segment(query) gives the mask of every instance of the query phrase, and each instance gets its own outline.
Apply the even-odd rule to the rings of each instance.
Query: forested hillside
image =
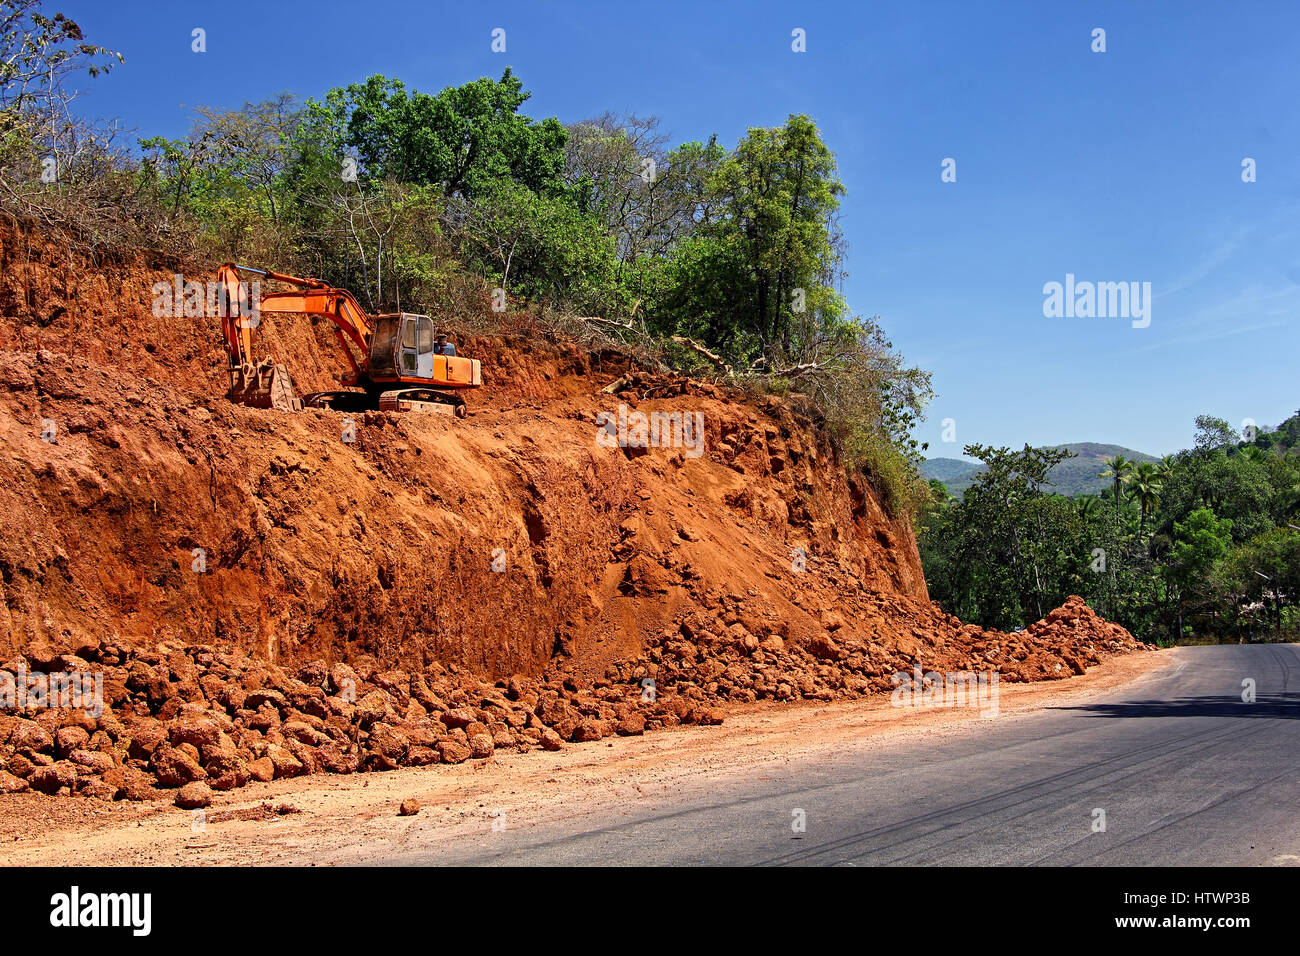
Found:
[[[1106,488],[1106,480],[1100,477],[1107,461],[1118,455],[1136,462],[1157,462],[1158,458],[1119,445],[1090,443],[1075,443],[1047,447],[1069,452],[1073,457],[1062,460],[1049,471],[1052,492],[1070,497],[1083,494],[1098,494]],[[921,463],[920,472],[924,478],[941,480],[949,494],[959,496],[972,484],[984,466],[980,463],[951,458],[930,458]]]
[[[965,452],[984,463],[960,501],[949,499],[942,486],[921,519],[920,547],[931,595],[953,614],[989,626],[1014,627],[1035,619],[1038,606],[1054,606],[1060,595],[1082,594],[1098,609],[1145,639],[1295,637],[1300,623],[1300,453],[1299,412],[1275,428],[1263,428],[1240,435],[1224,421],[1204,414],[1196,419],[1195,446],[1154,463],[1115,455],[1097,473],[1109,487],[1103,493],[1066,498],[1045,480],[1066,462],[1064,450],[1025,447],[1021,452],[968,445]]]

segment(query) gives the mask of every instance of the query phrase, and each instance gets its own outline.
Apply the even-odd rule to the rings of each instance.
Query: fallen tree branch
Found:
[[[688,348],[701,355],[717,367],[725,371],[728,376],[734,375],[732,368],[719,356],[692,338],[675,335],[670,338],[674,343]]]
[[[607,326],[624,331],[633,332],[637,331],[634,321],[630,319],[625,323],[623,323],[597,316],[584,316],[580,317],[581,321]]]
[[[827,370],[817,361],[797,364],[783,369],[775,369],[759,374],[767,376],[786,378],[796,378],[809,373]]]

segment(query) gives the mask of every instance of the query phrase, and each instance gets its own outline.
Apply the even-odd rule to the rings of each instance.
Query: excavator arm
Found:
[[[253,364],[251,334],[255,304],[249,300],[240,284],[237,265],[228,263],[219,268],[217,278],[219,289],[218,306],[231,367]]]

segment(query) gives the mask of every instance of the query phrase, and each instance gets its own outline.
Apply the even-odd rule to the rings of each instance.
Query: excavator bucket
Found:
[[[231,385],[229,397],[232,402],[250,407],[273,409],[283,411],[301,411],[303,402],[296,394],[291,377],[286,366],[274,363],[269,359],[258,365],[243,365],[231,369]]]

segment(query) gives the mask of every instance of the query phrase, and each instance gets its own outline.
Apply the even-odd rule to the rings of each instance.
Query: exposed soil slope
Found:
[[[54,710],[0,719],[5,786],[123,796],[156,781],[237,786],[252,776],[461,760],[503,747],[550,746],[668,723],[719,720],[718,704],[762,699],[829,698],[885,690],[900,669],[997,669],[1007,681],[1063,677],[1138,643],[1076,601],[1017,636],[963,626],[928,601],[911,527],[890,518],[863,476],[846,477],[832,444],[775,398],[753,405],[710,384],[647,376],[615,395],[601,390],[629,371],[623,358],[500,338],[462,340],[461,352],[483,360],[485,387],[470,395],[470,419],[370,413],[355,418],[355,441],[344,441],[344,414],[313,410],[294,415],[229,405],[216,320],[154,318],[151,285],[173,279],[171,263],[102,263],[91,271],[54,244],[0,232],[0,500],[10,531],[0,538],[0,658],[10,669],[102,671],[111,712],[97,720]],[[705,450],[603,448],[596,417],[619,407],[703,414]],[[329,327],[305,320],[264,323],[264,347],[291,367],[301,392],[332,387],[340,366]]]

